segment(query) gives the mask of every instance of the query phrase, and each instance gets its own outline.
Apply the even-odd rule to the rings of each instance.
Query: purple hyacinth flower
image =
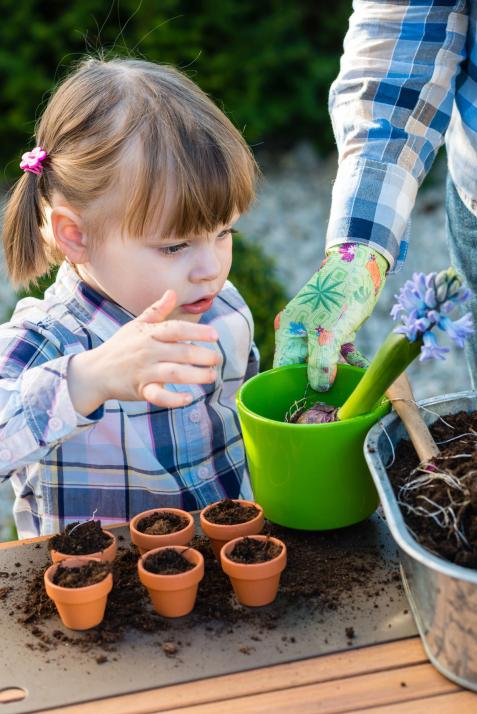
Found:
[[[403,323],[392,331],[399,334],[404,334],[410,342],[414,342],[418,337],[418,329],[415,320],[410,317],[404,314],[401,318],[401,323]]]
[[[449,348],[443,347],[438,345],[435,335],[431,332],[426,332],[423,337],[423,344],[419,358],[420,361],[426,361],[433,359],[445,360],[445,355],[449,352]]]
[[[467,313],[458,320],[454,321],[447,317],[441,317],[438,325],[440,329],[446,332],[455,342],[458,347],[462,348],[467,337],[474,332],[472,320],[470,313]]]
[[[407,281],[396,296],[397,300],[390,313],[394,320],[400,319],[401,323],[393,332],[405,335],[411,343],[419,339],[423,341],[420,359],[424,361],[432,358],[445,360],[445,355],[449,350],[438,345],[436,337],[431,331],[435,326],[448,334],[458,347],[463,347],[465,339],[474,331],[471,314],[467,313],[458,320],[453,321],[448,316],[455,306],[468,300],[471,294],[469,290],[463,286],[460,277],[453,268],[437,273],[414,273],[412,279]]]

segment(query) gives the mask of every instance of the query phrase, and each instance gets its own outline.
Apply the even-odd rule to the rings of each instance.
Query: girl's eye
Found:
[[[174,255],[180,252],[185,249],[189,245],[186,243],[180,243],[182,244],[178,244],[169,246],[163,248],[159,248],[159,251],[164,255],[169,256]]]
[[[181,252],[186,249],[190,244],[186,242],[184,242],[179,244],[168,246],[158,248],[159,252],[166,256],[170,256],[175,255]],[[223,239],[231,235],[238,233],[237,229],[231,228],[220,233],[218,236],[219,239]]]
[[[220,233],[218,237],[220,238],[224,238],[229,236],[230,235],[234,235],[238,233],[238,231],[237,230],[233,228],[230,228]]]

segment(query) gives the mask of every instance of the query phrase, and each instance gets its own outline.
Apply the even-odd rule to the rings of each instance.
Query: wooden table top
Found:
[[[155,712],[172,712],[179,714],[333,714],[358,711],[362,714],[426,714],[432,708],[432,714],[477,714],[477,693],[466,690],[442,676],[429,662],[418,636],[384,643],[237,673],[154,689],[47,710],[52,714],[143,714]],[[0,549],[21,545],[17,542],[0,543]],[[31,542],[46,539],[42,538],[20,542]]]
[[[155,712],[172,712],[179,714],[334,714],[346,712],[359,712],[363,714],[425,714],[432,708],[432,714],[475,714],[477,710],[477,694],[463,689],[443,677],[428,661],[418,637],[406,639],[234,674],[167,687],[51,710],[51,714],[143,714]]]

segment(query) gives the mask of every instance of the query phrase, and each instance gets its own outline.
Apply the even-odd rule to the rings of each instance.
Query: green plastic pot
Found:
[[[364,439],[371,426],[389,411],[389,401],[384,399],[372,412],[345,421],[327,424],[290,424],[283,421],[286,413],[292,404],[303,397],[308,383],[306,364],[281,367],[264,372],[246,382],[237,394],[237,402],[254,497],[263,508],[267,518],[274,523],[295,529],[314,530],[326,530],[348,526],[366,519],[374,512],[378,504],[378,496],[363,454]],[[313,402],[322,401],[335,406],[341,406],[364,374],[364,370],[339,363],[336,379],[332,388],[324,394],[308,390]]]

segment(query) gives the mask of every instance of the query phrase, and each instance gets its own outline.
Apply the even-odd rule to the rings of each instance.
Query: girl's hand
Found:
[[[177,320],[167,320],[167,316],[173,311],[176,305],[176,294],[168,289],[161,299],[148,308],[140,315],[119,329],[115,335],[99,347],[74,356],[69,363],[68,384],[72,401],[76,411],[86,416],[94,411],[108,399],[131,401],[146,400],[158,406],[168,408],[181,407],[190,403],[192,396],[186,393],[174,393],[164,387],[166,383],[183,384],[205,384],[214,382],[216,378],[215,366],[220,362],[220,356],[214,350],[201,346],[183,343],[189,341],[215,342],[219,337],[213,327]]]

